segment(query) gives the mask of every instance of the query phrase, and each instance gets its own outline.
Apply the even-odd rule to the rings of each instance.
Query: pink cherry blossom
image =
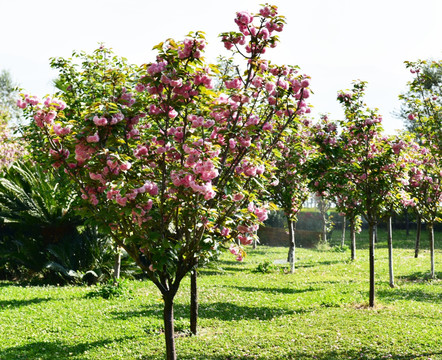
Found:
[[[100,140],[98,133],[93,134],[95,135],[87,136],[86,141],[89,143],[98,143]]]
[[[98,116],[94,116],[93,121],[95,125],[99,126],[103,126],[107,125],[108,122],[106,118],[104,117],[99,118]]]

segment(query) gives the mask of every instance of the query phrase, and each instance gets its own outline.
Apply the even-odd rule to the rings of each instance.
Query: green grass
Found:
[[[251,250],[243,263],[238,263],[227,253],[219,261],[202,270],[199,280],[200,302],[199,335],[195,337],[188,336],[189,279],[185,279],[176,299],[175,316],[178,336],[176,340],[178,359],[218,360],[237,359],[337,359],[442,359],[442,280],[427,281],[430,265],[428,251],[423,250],[419,258],[414,258],[412,233],[407,242],[400,232],[396,232],[395,267],[397,288],[391,289],[388,284],[387,252],[380,232],[376,259],[377,305],[375,309],[368,309],[368,267],[365,234],[358,236],[359,248],[356,262],[349,261],[350,252],[322,251],[307,249],[297,249],[297,272],[292,275],[285,272],[286,265],[279,265],[269,273],[255,272],[259,265],[269,261],[285,259],[288,249],[263,247]],[[159,292],[150,282],[129,281],[129,296],[106,299],[86,296],[95,288],[86,287],[20,286],[10,282],[0,282],[0,360],[107,359],[164,359],[164,337],[162,333],[162,303]],[[442,255],[440,240],[437,235],[436,271],[442,279]]]

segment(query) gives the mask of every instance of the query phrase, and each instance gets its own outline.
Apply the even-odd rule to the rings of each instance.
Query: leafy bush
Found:
[[[275,271],[279,268],[272,263],[273,262],[266,260],[268,261],[260,262],[254,271],[254,272],[269,273],[275,272]]]
[[[92,291],[86,294],[87,298],[99,297],[107,299],[118,297],[132,297],[133,295],[132,290],[129,289],[125,280],[119,279],[113,280],[115,279],[109,279],[107,282],[99,286],[98,289]]]

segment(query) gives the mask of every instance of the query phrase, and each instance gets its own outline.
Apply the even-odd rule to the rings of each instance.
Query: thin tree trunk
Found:
[[[406,219],[406,236],[408,240],[409,232],[409,212],[407,207],[405,211],[407,212],[405,213]]]
[[[418,258],[420,247],[420,241],[422,224],[422,220],[420,215],[418,213],[417,218],[417,229],[416,233],[415,250],[415,258]]]
[[[428,225],[429,238],[430,246],[431,268],[431,278],[434,279],[435,279],[435,272],[434,253],[434,226],[433,222],[429,222]]]
[[[254,239],[252,241],[252,248],[255,249],[257,248],[257,241],[258,240]]]
[[[324,211],[322,214],[322,241],[325,245],[327,242],[327,226],[326,221],[327,221],[326,217],[326,213]]]
[[[295,258],[296,246],[295,239],[296,223],[291,220],[291,219],[287,218],[288,225],[289,231],[289,246],[288,261],[290,265],[290,272],[292,275],[295,271],[295,264],[296,260]]]
[[[343,248],[345,244],[345,240],[346,224],[346,217],[344,214],[343,218],[342,235],[341,244],[341,248]]]
[[[391,288],[395,287],[394,281],[393,262],[393,255],[392,234],[392,219],[390,215],[388,218],[388,243],[389,263],[389,283]]]
[[[351,259],[353,262],[356,258],[356,233],[355,222],[355,218],[353,215],[350,220],[350,228],[351,246]]]
[[[378,232],[377,225],[374,225],[374,241],[376,245],[378,241]]]
[[[190,328],[191,332],[193,335],[197,335],[197,331],[198,309],[198,301],[197,280],[197,269],[195,266],[195,268],[191,273],[191,291],[190,312]]]
[[[375,302],[375,247],[375,225],[371,223],[369,225],[369,261],[370,277],[369,281],[370,285],[369,296],[369,306],[374,308]]]
[[[166,360],[177,360],[176,354],[174,334],[174,320],[173,307],[173,303],[174,295],[170,294],[163,295],[164,305],[164,311],[163,315],[164,323],[165,336],[166,346]]]
[[[120,278],[121,264],[121,250],[119,246],[117,244],[116,249],[116,251],[114,264],[114,268],[113,277],[116,284],[116,280]]]

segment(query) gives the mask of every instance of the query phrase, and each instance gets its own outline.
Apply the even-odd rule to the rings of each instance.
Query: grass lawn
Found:
[[[396,288],[391,289],[388,284],[387,250],[380,230],[380,241],[376,253],[377,308],[368,310],[368,254],[364,233],[359,238],[357,261],[349,261],[350,253],[330,250],[297,249],[297,271],[293,275],[283,272],[287,265],[279,265],[270,273],[254,272],[257,267],[265,262],[284,259],[288,253],[286,248],[259,247],[255,250],[249,249],[249,255],[242,264],[226,253],[215,263],[199,272],[200,302],[199,335],[195,337],[188,336],[189,279],[185,279],[176,299],[175,316],[178,336],[176,340],[178,359],[220,360],[247,359],[442,359],[442,280],[428,281],[426,277],[429,272],[430,260],[428,251],[422,251],[418,259],[414,258],[412,234],[407,241],[404,234],[396,232],[395,256]],[[133,295],[108,300],[85,296],[94,288],[88,287],[22,286],[9,282],[0,282],[0,360],[115,359],[164,359],[164,337],[162,333],[162,303],[159,292],[150,282],[130,281],[126,284]],[[436,273],[442,279],[441,234],[436,234]],[[422,247],[428,244],[424,237]]]

